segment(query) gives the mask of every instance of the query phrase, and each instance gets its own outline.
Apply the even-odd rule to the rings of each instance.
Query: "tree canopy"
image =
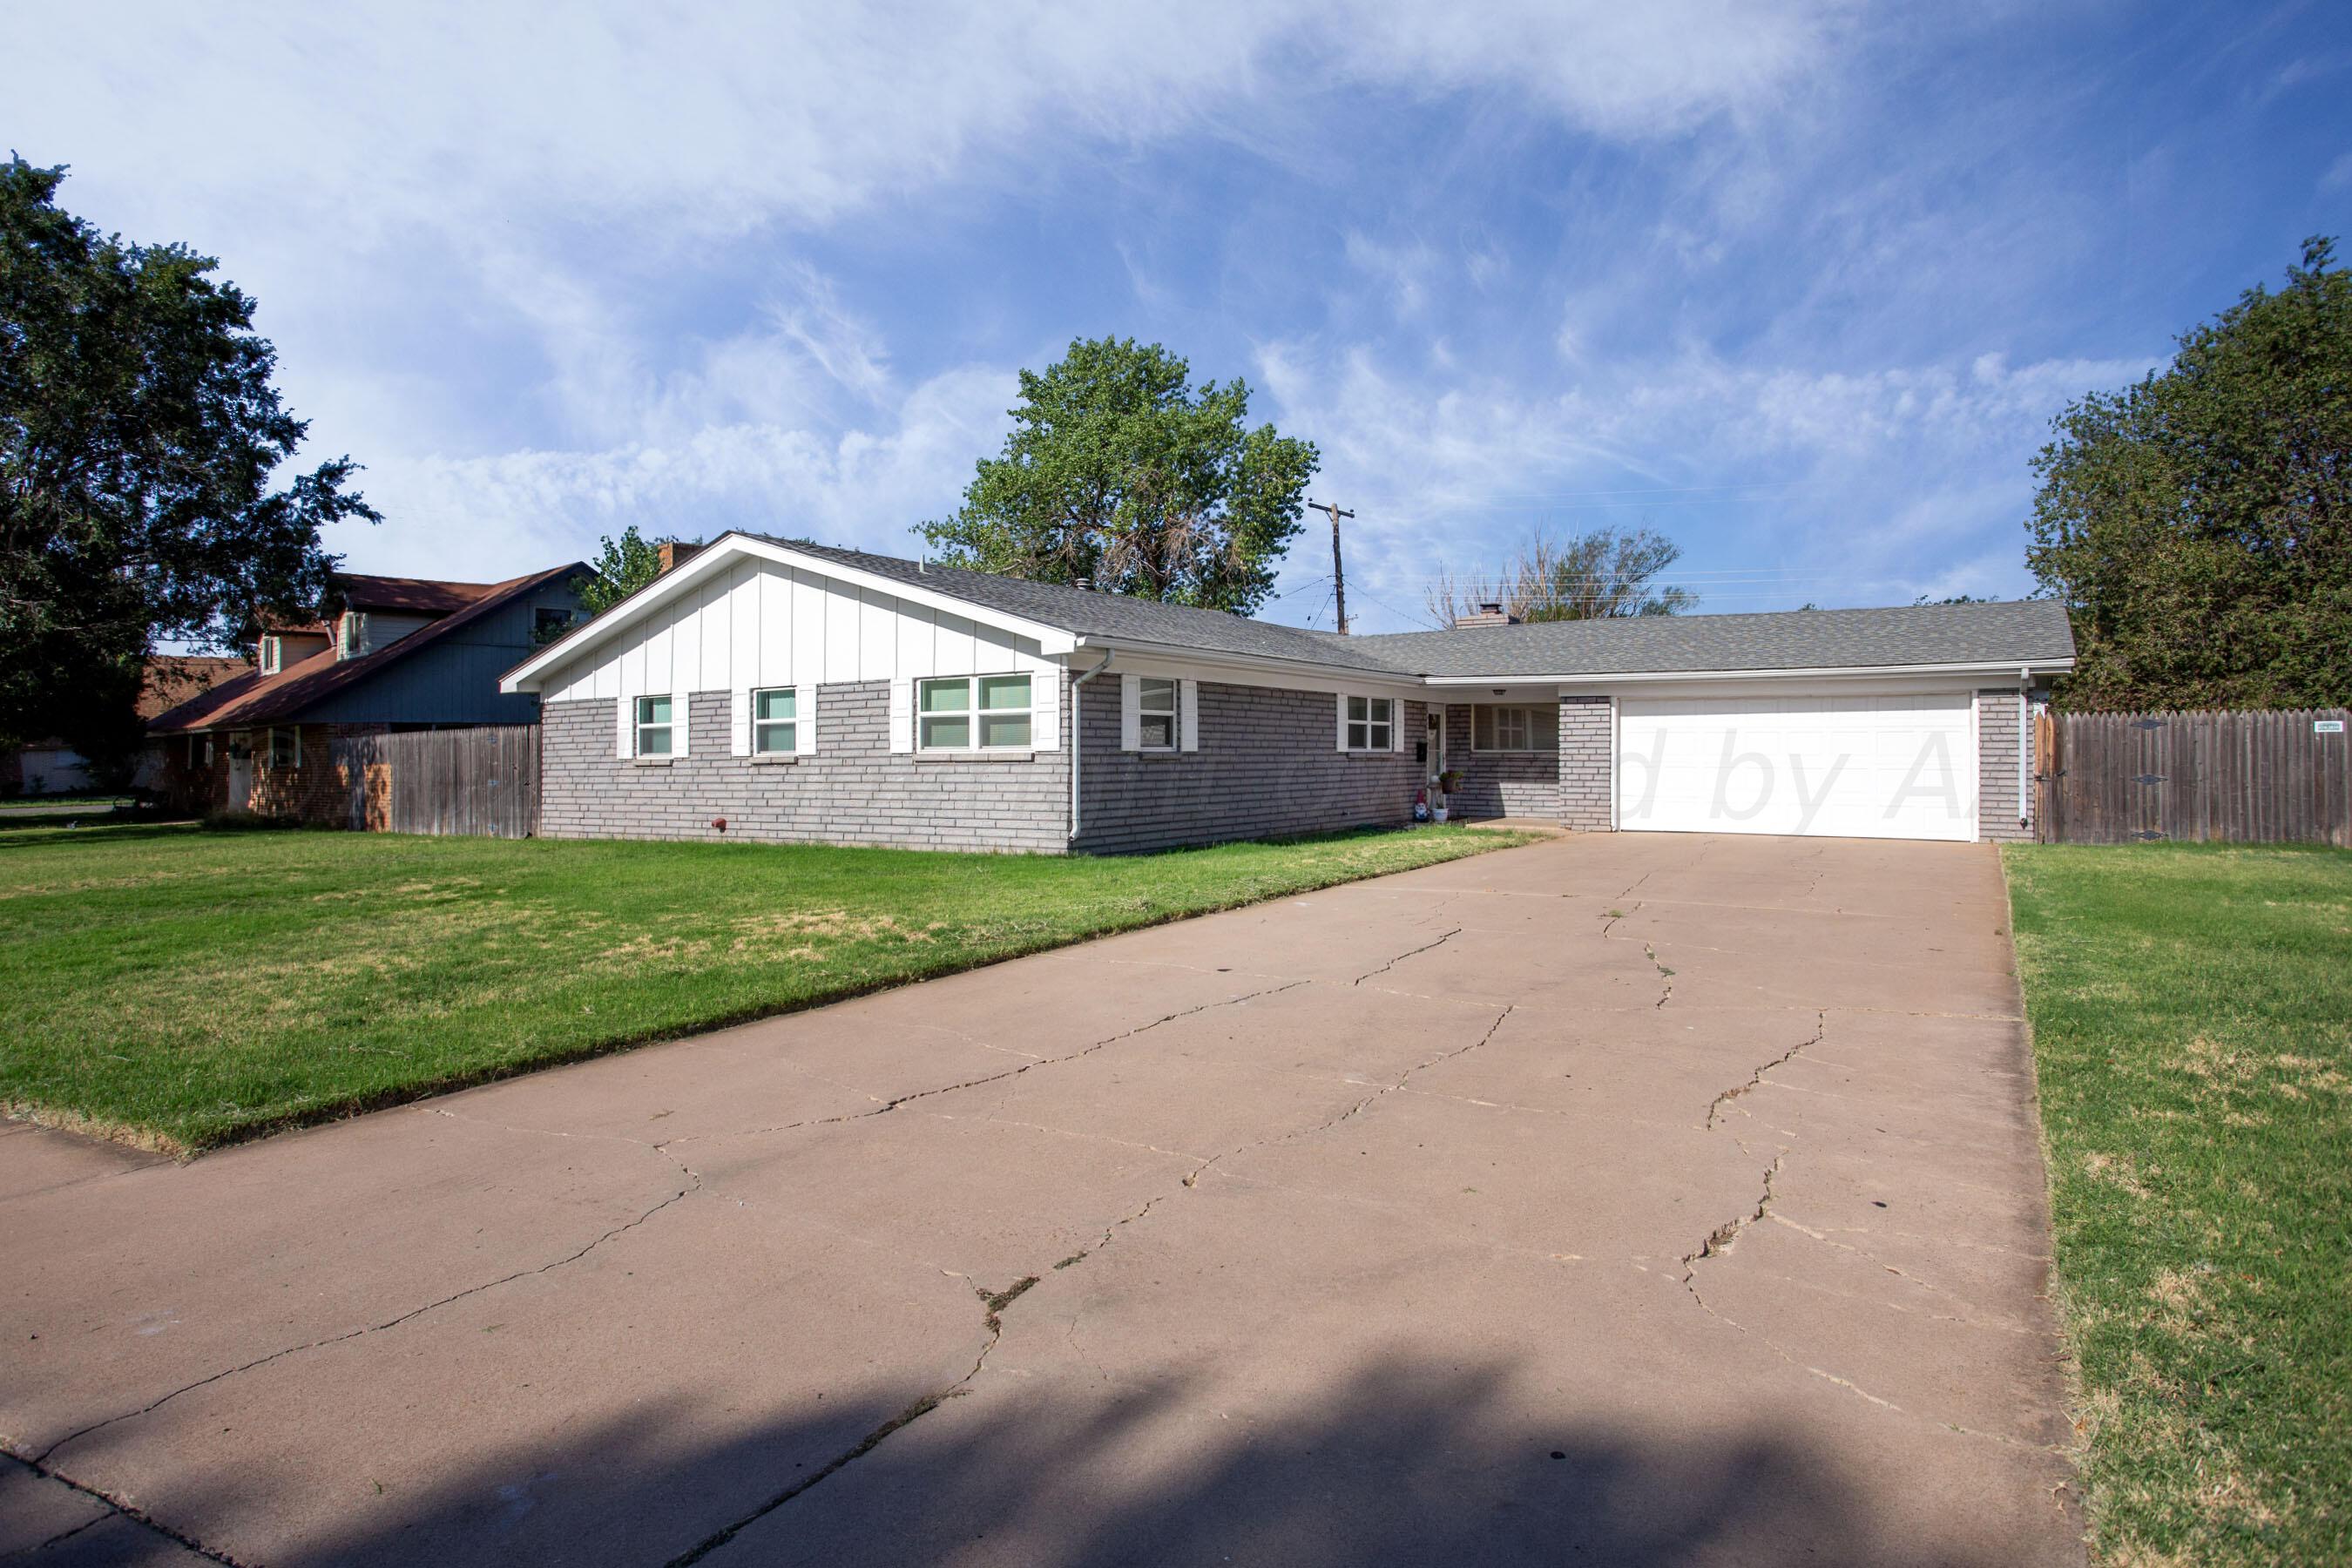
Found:
[[[103,234],[55,205],[65,170],[0,163],[0,736],[20,741],[59,735],[102,768],[121,766],[141,741],[135,708],[148,651],[161,638],[221,649],[247,637],[266,616],[316,614],[334,563],[319,541],[321,525],[344,518],[380,519],[348,485],[357,467],[343,457],[276,482],[307,432],[271,385],[276,351],[252,330],[253,300],[211,273],[217,263],[180,245],[142,246]]]
[[[661,571],[658,545],[644,540],[635,525],[629,525],[618,538],[604,536],[594,565],[596,577],[582,585],[579,595],[582,605],[591,616],[600,615],[656,579]]]
[[[1539,531],[1504,568],[1499,577],[1459,576],[1443,568],[1424,595],[1425,607],[1442,624],[1449,624],[1487,604],[1496,604],[1519,621],[1533,622],[1675,615],[1692,610],[1698,602],[1695,592],[1655,582],[1680,556],[1680,547],[1652,530],[1601,528],[1558,541]]]
[[[1161,601],[1249,614],[1270,591],[1280,559],[1300,529],[1306,485],[1320,461],[1313,443],[1278,435],[1272,425],[1247,426],[1250,390],[1243,379],[1192,385],[1188,363],[1160,345],[1108,339],[1078,341],[1044,374],[1022,371],[1015,425],[997,458],[982,459],[956,515],[920,529],[946,563],[1051,583],[1089,581],[1099,589]]]
[[[2119,392],[2088,394],[2054,421],[2057,438],[2041,451],[2029,562],[2042,585],[2070,607],[2080,664],[2061,692],[2070,706],[2105,709],[2334,706],[2352,701],[2352,274],[2335,263],[2332,241],[2314,237],[2277,293],[2255,285],[2236,304],[2182,336],[2171,364]]]

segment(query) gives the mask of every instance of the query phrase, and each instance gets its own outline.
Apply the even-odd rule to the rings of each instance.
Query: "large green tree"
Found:
[[[1695,609],[1699,600],[1693,591],[1657,581],[1681,555],[1679,546],[1653,530],[1603,527],[1559,540],[1539,531],[1504,568],[1499,577],[1457,576],[1444,567],[1424,594],[1425,606],[1443,626],[1491,603],[1525,623],[1678,615]]]
[[[121,767],[141,739],[134,709],[147,652],[162,638],[221,649],[243,640],[265,616],[315,613],[335,560],[320,547],[320,526],[342,518],[379,519],[348,485],[356,467],[345,457],[278,480],[306,433],[270,384],[276,353],[252,328],[253,300],[212,273],[216,263],[179,245],[142,246],[102,234],[55,204],[64,168],[38,168],[15,157],[0,166],[0,740],[61,736],[103,769]]]
[[[2222,314],[2183,335],[2171,364],[2119,392],[2089,394],[2055,420],[2056,439],[2041,452],[2029,562],[2045,588],[2071,610],[2081,663],[2061,695],[2071,707],[2114,709],[2341,705],[2352,700],[2352,275],[2336,263],[2331,241],[2313,238],[2278,292],[2255,286]]]
[[[1022,371],[1015,425],[998,457],[982,459],[956,515],[921,527],[947,562],[1045,582],[1090,581],[1098,588],[1155,600],[1248,613],[1265,597],[1287,543],[1300,531],[1305,489],[1320,458],[1313,443],[1278,435],[1272,425],[1247,426],[1249,388],[1244,380],[1191,385],[1188,363],[1162,347],[1108,339],[1074,342],[1064,358],[1041,374]]]
[[[661,574],[659,545],[644,540],[635,525],[631,524],[618,537],[604,536],[595,563],[596,576],[583,584],[578,594],[583,606],[591,616],[601,615],[657,578]]]

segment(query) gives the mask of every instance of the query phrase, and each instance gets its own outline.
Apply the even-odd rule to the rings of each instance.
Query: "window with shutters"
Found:
[[[1179,731],[1179,683],[1176,679],[1144,677],[1138,682],[1139,730],[1140,749],[1147,751],[1176,751]]]
[[[918,745],[923,751],[1010,751],[1029,749],[1033,743],[1034,724],[1032,677],[1026,673],[928,679],[918,682]]]
[[[797,688],[756,689],[751,694],[751,751],[756,754],[792,754],[798,751]]]
[[[672,697],[667,695],[640,697],[635,701],[635,755],[648,757],[670,756],[673,752]]]

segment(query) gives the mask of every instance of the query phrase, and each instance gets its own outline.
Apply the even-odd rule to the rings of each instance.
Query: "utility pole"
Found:
[[[1343,510],[1335,503],[1318,503],[1310,500],[1306,503],[1309,508],[1326,512],[1330,517],[1332,535],[1333,573],[1337,625],[1339,635],[1347,635],[1349,627],[1345,606],[1344,580],[1341,554],[1340,519],[1353,519],[1356,514],[1352,510]]]

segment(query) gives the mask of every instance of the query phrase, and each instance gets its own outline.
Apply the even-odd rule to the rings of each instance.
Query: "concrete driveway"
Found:
[[[23,1460],[0,1476],[0,1553],[59,1538],[27,1560],[668,1563],[1560,1563],[2021,1564],[2081,1561],[2046,1270],[2043,1187],[1998,859],[1986,847],[1663,836],[1579,837],[1110,940],[807,1014],[517,1080],[172,1166],[13,1124],[0,1134],[0,1445]]]

